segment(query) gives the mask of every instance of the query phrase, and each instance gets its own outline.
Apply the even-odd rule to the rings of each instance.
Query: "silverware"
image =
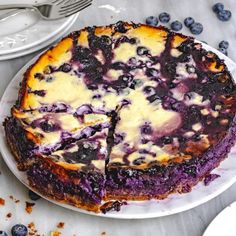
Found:
[[[42,16],[42,18],[50,20],[63,18],[74,14],[78,12],[91,5],[92,4],[92,0],[76,0],[72,1],[68,0],[48,0],[47,2],[40,4],[16,4],[0,5],[0,10],[11,9],[33,9],[37,12]]]

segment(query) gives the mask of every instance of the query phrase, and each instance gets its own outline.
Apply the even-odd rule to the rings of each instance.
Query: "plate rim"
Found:
[[[171,215],[189,210],[195,207],[207,202],[211,200],[222,193],[226,190],[236,182],[236,174],[219,188],[208,195],[204,196],[193,202],[188,203],[183,206],[176,207],[176,208],[164,211],[143,213],[127,213],[123,214],[122,211],[118,212],[109,212],[106,214],[90,212],[67,204],[56,201],[45,196],[32,189],[22,176],[26,173],[22,172],[17,169],[16,164],[13,167],[10,163],[9,159],[11,159],[16,163],[13,156],[10,151],[5,139],[5,132],[0,132],[0,151],[2,155],[4,161],[10,170],[15,176],[18,180],[28,188],[36,192],[43,198],[50,202],[67,209],[73,210],[73,211],[106,218],[125,219],[144,219],[160,217],[164,216]],[[7,93],[20,78],[25,71],[40,55],[44,53],[44,51],[34,57],[19,70],[10,82],[6,88],[1,98],[0,105],[0,111],[4,100]],[[219,58],[225,60],[227,67],[232,67],[236,70],[236,63],[226,56],[221,53],[216,49],[210,46],[200,42],[203,46],[204,49],[211,51],[217,54]],[[227,157],[222,163],[228,160],[234,157]],[[156,204],[158,204],[164,200],[156,201]],[[141,203],[146,202],[151,202],[149,201],[141,201]],[[195,186],[201,187],[199,183]],[[1,129],[3,130],[3,125],[1,125]],[[205,189],[210,186],[204,186]],[[132,201],[131,203],[138,202],[136,201]],[[8,153],[9,153],[11,158],[9,158]],[[194,40],[198,43],[200,41]],[[217,178],[216,180],[213,182],[217,182]],[[170,195],[174,197],[174,194]],[[178,196],[184,196],[179,194]],[[213,170],[217,170],[219,168]]]
[[[34,47],[31,47],[25,50],[21,50],[17,52],[10,53],[2,55],[0,55],[0,61],[8,60],[18,58],[18,57],[27,55],[35,52],[43,48],[45,48],[49,45],[52,44],[59,39],[66,35],[67,31],[69,31],[69,30],[73,25],[78,18],[79,16],[79,14],[77,14],[76,17],[75,17],[57,34],[47,40],[42,42]]]
[[[44,42],[55,36],[65,28],[72,21],[76,18],[79,13],[76,14],[71,16],[67,18],[59,20],[53,20],[53,22],[57,23],[58,26],[56,30],[51,32],[47,32],[47,34],[39,40],[37,40],[27,44],[27,45],[22,44],[18,47],[9,49],[2,50],[4,49],[0,49],[1,55],[3,55],[17,52],[28,49]],[[42,25],[42,22],[44,26],[41,25],[40,27],[43,27],[47,25],[48,20],[44,20],[41,18],[40,17],[38,22],[37,20],[37,23],[30,27],[26,29],[19,32],[7,35],[1,38],[3,39],[9,37],[13,37],[24,32],[26,32],[27,35],[30,35],[27,32],[30,28],[34,27],[39,23],[41,22]],[[60,22],[61,21],[63,22]]]

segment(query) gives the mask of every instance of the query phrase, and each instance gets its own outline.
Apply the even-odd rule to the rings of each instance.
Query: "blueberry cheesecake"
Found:
[[[17,102],[12,108],[10,117],[6,118],[4,123],[7,141],[18,164],[19,169],[26,172],[31,187],[42,194],[59,201],[92,211],[106,211],[101,205],[105,202],[109,202],[109,209],[121,208],[111,206],[110,201],[114,201],[116,205],[125,200],[165,199],[169,194],[189,192],[193,186],[210,174],[228,154],[236,139],[235,113],[236,109],[235,83],[224,62],[212,52],[204,50],[193,38],[171,31],[163,27],[122,22],[111,25],[102,27],[88,27],[72,33],[42,55],[26,72],[22,81]]]

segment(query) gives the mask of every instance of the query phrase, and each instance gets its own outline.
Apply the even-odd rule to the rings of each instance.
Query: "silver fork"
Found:
[[[15,4],[1,5],[0,3],[0,10],[11,9],[23,9],[28,8],[33,9],[40,14],[42,18],[50,20],[58,19],[62,18],[67,17],[76,13],[91,5],[92,4],[92,0],[76,0],[72,1],[68,0],[50,0],[46,2],[41,4]]]

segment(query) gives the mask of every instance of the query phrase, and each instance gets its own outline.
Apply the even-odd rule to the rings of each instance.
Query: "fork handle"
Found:
[[[8,4],[4,5],[0,5],[0,10],[11,9],[23,9],[28,8],[35,9],[35,7],[33,5],[29,4]]]

